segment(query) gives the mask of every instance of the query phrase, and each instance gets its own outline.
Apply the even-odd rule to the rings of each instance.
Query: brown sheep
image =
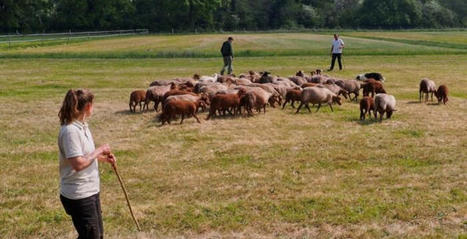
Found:
[[[211,102],[209,114],[206,120],[208,120],[212,117],[216,115],[216,111],[229,111],[231,115],[233,113],[229,110],[231,109],[235,110],[234,111],[233,115],[236,115],[239,110],[240,102],[240,98],[247,92],[243,89],[240,89],[237,94],[216,94],[216,95],[212,97]]]
[[[438,100],[438,103],[439,105],[442,100],[445,105],[448,100],[448,89],[446,85],[442,85],[440,86],[439,86],[438,90],[434,92],[435,95]]]
[[[366,113],[367,114],[368,114],[371,119],[371,115],[370,111],[373,111],[374,113],[374,99],[370,96],[364,96],[360,101],[360,120],[365,120]]]
[[[301,101],[301,90],[291,89],[289,89],[286,94],[285,101],[282,107],[282,109],[284,109],[287,103],[290,102],[291,102],[292,109],[296,107],[294,105],[295,101]]]
[[[375,94],[382,93],[386,93],[386,92],[381,82],[377,81],[374,79],[367,79],[364,84],[360,85],[363,89],[363,96],[369,96],[370,92],[372,97],[374,97]]]
[[[192,116],[196,119],[198,123],[201,123],[199,119],[196,115],[196,106],[194,102],[183,100],[171,100],[167,102],[166,101],[163,107],[163,111],[160,117],[163,126],[164,125],[166,121],[169,125],[171,123],[171,119],[175,118],[176,115],[181,115],[181,119],[180,124],[183,124],[183,119],[184,121],[185,116]]]
[[[140,104],[139,105],[140,107],[140,111],[144,110],[144,107],[146,107],[146,104],[142,105],[146,100],[146,91],[144,90],[135,90],[137,91],[133,91],[130,95],[130,99],[129,104],[130,112],[135,112],[136,110],[136,105]]]

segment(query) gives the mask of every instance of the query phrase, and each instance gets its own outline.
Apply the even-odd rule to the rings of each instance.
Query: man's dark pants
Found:
[[[342,64],[341,59],[342,53],[333,53],[332,56],[332,60],[330,70],[333,70],[335,63],[336,58],[338,59],[339,69],[342,70]]]
[[[233,69],[232,68],[232,61],[233,57],[231,56],[223,56],[224,65],[220,73],[222,75],[224,74],[226,67],[227,69],[227,74],[231,74]]]
[[[86,198],[75,200],[69,199],[60,195],[60,199],[64,207],[67,214],[71,216],[74,226],[79,234],[78,239],[98,239],[103,238],[103,224],[102,220],[99,193],[94,195]]]

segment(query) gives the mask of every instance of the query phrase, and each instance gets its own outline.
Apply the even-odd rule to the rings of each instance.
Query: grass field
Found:
[[[375,71],[383,73],[387,80],[384,88],[398,100],[394,118],[380,123],[359,120],[358,104],[346,101],[332,112],[326,106],[317,113],[302,112],[296,116],[291,106],[284,110],[268,108],[268,113],[248,118],[227,118],[205,121],[206,114],[202,114],[202,125],[189,118],[183,125],[160,126],[155,112],[132,114],[128,112],[128,94],[135,89],[145,89],[154,79],[168,79],[178,76],[190,76],[194,73],[211,74],[219,70],[220,58],[205,57],[216,53],[224,35],[194,35],[188,36],[157,36],[116,38],[59,45],[1,51],[0,64],[0,161],[3,165],[0,169],[0,238],[68,238],[76,236],[70,218],[65,214],[58,197],[58,167],[57,136],[59,128],[57,113],[64,95],[69,88],[90,88],[95,94],[95,114],[89,122],[97,145],[109,142],[118,159],[120,172],[126,183],[134,209],[144,231],[136,232],[118,182],[109,165],[101,164],[101,196],[106,237],[135,238],[169,237],[318,238],[338,237],[386,238],[461,238],[467,236],[467,134],[467,56],[462,49],[416,45],[380,40],[343,38],[348,44],[344,60],[345,70],[330,75],[351,79],[361,72]],[[268,70],[278,75],[287,76],[300,69],[309,70],[328,67],[330,35],[294,34],[244,34],[236,36],[235,52],[251,50],[279,52],[283,50],[291,54],[234,58],[235,72]],[[445,105],[418,103],[418,82],[423,76],[450,87],[450,101]],[[156,52],[176,52],[173,58],[159,58],[123,57],[129,52],[143,52],[147,49]],[[462,44],[463,33],[452,32],[447,43]],[[375,46],[382,52],[375,55],[368,49]],[[300,51],[317,51],[316,55],[302,55]],[[182,55],[190,50],[200,55]]]

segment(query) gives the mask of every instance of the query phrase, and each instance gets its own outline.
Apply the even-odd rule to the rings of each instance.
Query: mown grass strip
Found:
[[[458,49],[467,50],[467,45],[463,44],[455,43],[438,42],[434,41],[420,40],[398,39],[381,37],[374,37],[362,36],[350,35],[342,34],[342,35],[355,38],[360,38],[373,40],[377,40],[393,42],[408,44],[414,45],[418,45],[434,47],[450,48],[454,49]]]

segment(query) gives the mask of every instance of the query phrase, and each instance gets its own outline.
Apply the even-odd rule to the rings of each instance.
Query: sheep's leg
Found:
[[[390,119],[392,115],[393,112],[392,111],[388,111],[386,112],[387,118],[388,119]]]
[[[422,98],[422,92],[423,91],[419,90],[419,102],[421,102]]]
[[[300,110],[303,105],[304,105],[302,101],[296,111],[296,114],[299,113]]]
[[[198,123],[201,123],[198,117],[197,117],[195,113],[192,113],[192,116],[196,119]]]
[[[431,100],[433,103],[433,90],[431,93]]]
[[[309,112],[311,113],[311,109],[309,108],[309,104],[308,103],[305,105]]]
[[[186,114],[181,114],[181,120],[180,124],[183,124],[184,119],[185,115]]]
[[[328,103],[328,105],[330,106],[332,113],[333,111],[332,103]]]
[[[287,100],[283,103],[282,108],[283,110],[288,102],[288,99],[285,99]]]
[[[158,111],[159,100],[155,100],[154,103],[155,103],[154,108],[154,109],[157,113]]]
[[[263,107],[264,114],[266,114],[266,104],[264,104]]]
[[[141,100],[139,104],[140,108],[140,112],[142,112],[142,102]]]
[[[384,113],[385,112],[379,112],[380,114],[380,122],[382,122],[383,117]]]
[[[321,103],[319,103],[317,108],[316,112],[318,112],[321,106]]]
[[[292,100],[291,103],[292,108],[295,108],[294,104],[295,102],[295,100]]]
[[[129,104],[130,112],[134,112],[132,110],[132,103],[130,102]]]

